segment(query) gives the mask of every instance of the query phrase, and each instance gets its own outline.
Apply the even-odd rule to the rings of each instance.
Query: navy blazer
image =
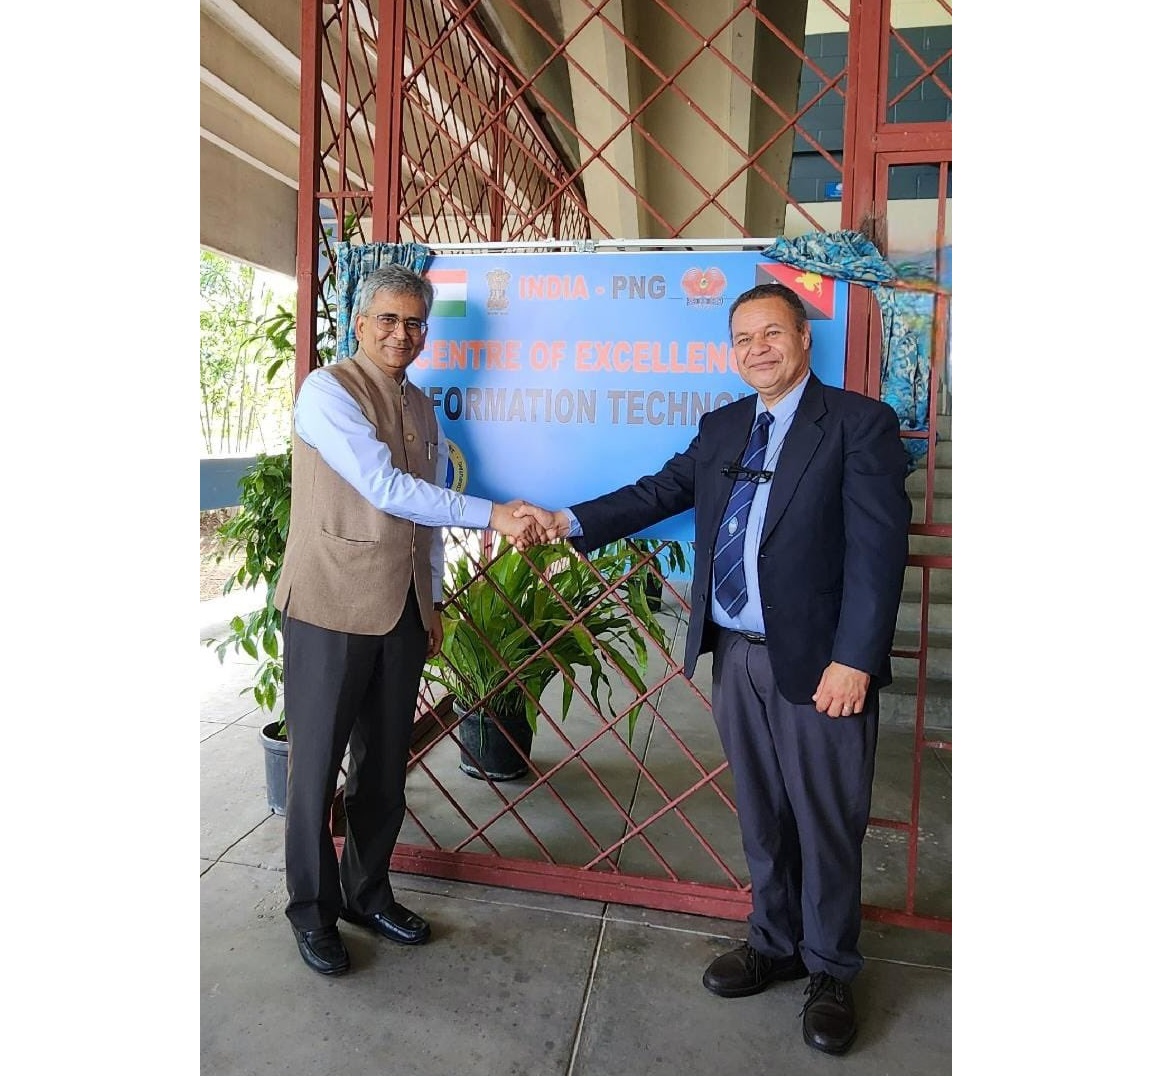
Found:
[[[793,703],[810,703],[825,668],[832,660],[869,673],[875,689],[891,683],[890,655],[906,567],[911,504],[905,490],[906,460],[895,412],[887,404],[821,383],[813,373],[805,389],[779,457],[772,482],[757,566],[767,645],[780,692]],[[723,514],[735,482],[721,474],[726,465],[740,460],[756,410],[754,393],[701,416],[698,433],[685,451],[674,456],[656,473],[572,508],[584,532],[571,543],[585,553],[689,509],[695,509],[695,558],[683,668],[691,677],[699,654],[714,648],[716,627],[710,618],[713,553]]]

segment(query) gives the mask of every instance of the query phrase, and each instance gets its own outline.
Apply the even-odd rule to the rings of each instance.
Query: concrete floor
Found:
[[[222,665],[208,648],[201,651],[201,1075],[949,1075],[952,1071],[951,936],[866,922],[862,943],[866,966],[854,985],[861,1034],[849,1054],[839,1059],[807,1049],[799,1033],[804,981],[782,984],[754,997],[726,1001],[703,990],[699,979],[712,958],[744,939],[744,923],[402,874],[393,875],[397,897],[433,923],[433,939],[426,947],[404,948],[342,923],[353,969],[340,979],[323,978],[303,966],[284,913],[283,820],[268,810],[258,730],[267,719],[239,689],[248,683],[252,666],[235,658]],[[950,912],[950,779],[947,761],[935,756],[925,766],[920,870],[923,910]],[[871,833],[866,847],[865,901],[886,906],[898,904],[904,886],[900,844]],[[895,813],[898,787],[907,769],[908,732],[895,723],[882,728],[873,814]],[[229,615],[255,605],[230,597],[202,603],[202,640],[218,634]],[[434,800],[424,798],[414,774],[409,797],[426,828],[440,828]],[[684,729],[698,727],[685,694]]]

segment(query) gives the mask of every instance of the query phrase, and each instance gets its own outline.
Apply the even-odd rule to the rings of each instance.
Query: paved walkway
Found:
[[[952,1070],[952,981],[950,936],[867,923],[863,941],[866,967],[854,985],[861,1029],[855,1048],[841,1059],[805,1048],[799,1030],[804,981],[782,984],[751,998],[723,1000],[703,990],[699,977],[712,958],[744,938],[743,923],[398,874],[393,877],[399,899],[433,923],[433,941],[417,949],[395,946],[353,927],[344,930],[354,969],[339,980],[320,977],[303,966],[283,911],[282,819],[268,812],[258,730],[266,720],[238,690],[250,676],[252,663],[234,658],[224,665],[201,648],[201,1075],[693,1075],[949,1075]],[[202,602],[202,639],[220,632],[232,612],[249,610],[252,602],[232,597]]]

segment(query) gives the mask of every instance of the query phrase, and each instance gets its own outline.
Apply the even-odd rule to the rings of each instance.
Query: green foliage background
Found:
[[[289,441],[293,392],[292,340],[290,334],[268,332],[279,321],[295,329],[294,294],[277,292],[269,285],[260,283],[252,267],[200,250],[200,423],[203,451],[207,455],[281,450]]]

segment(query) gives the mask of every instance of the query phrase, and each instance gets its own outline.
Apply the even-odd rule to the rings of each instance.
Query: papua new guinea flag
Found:
[[[782,284],[792,289],[802,300],[810,320],[831,320],[835,314],[835,279],[780,263],[757,263],[756,274],[756,284]]]
[[[428,270],[425,275],[434,287],[434,300],[430,314],[434,316],[453,317],[464,317],[467,313],[467,270]]]

